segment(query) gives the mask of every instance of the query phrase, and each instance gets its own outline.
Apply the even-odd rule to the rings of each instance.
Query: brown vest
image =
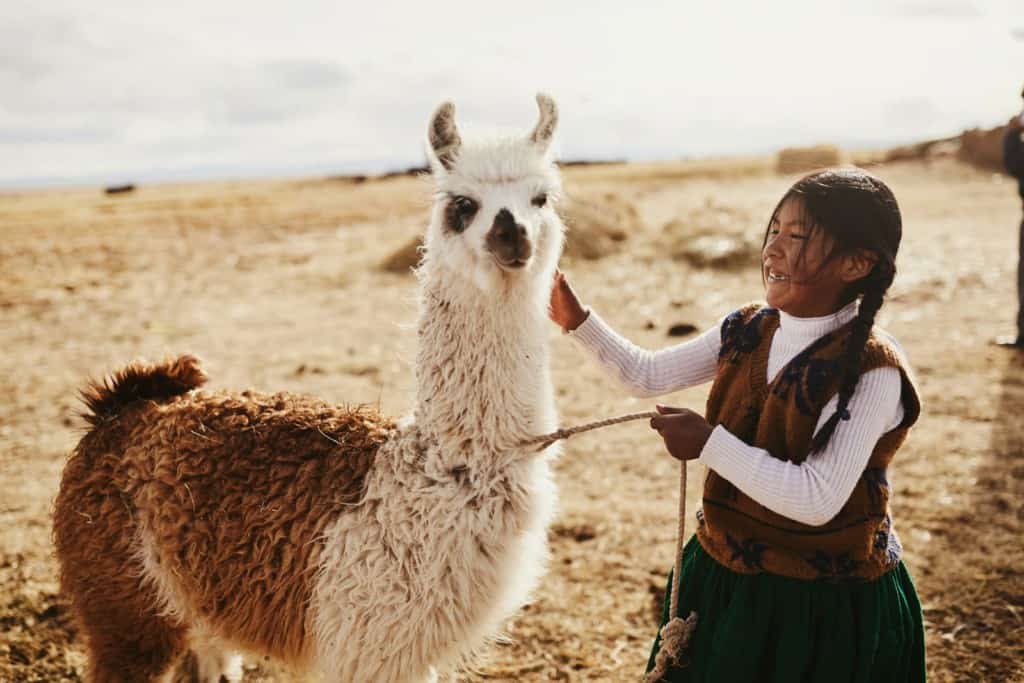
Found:
[[[890,491],[886,475],[888,465],[920,413],[919,397],[899,351],[885,333],[874,327],[866,345],[860,373],[883,367],[895,367],[901,372],[904,419],[898,427],[879,438],[865,470],[843,508],[824,526],[811,526],[783,517],[751,499],[725,479],[709,469],[704,488],[703,510],[698,511],[697,537],[705,550],[724,566],[743,574],[766,572],[802,579],[865,580],[877,578],[897,565],[902,550],[887,507]],[[816,340],[791,360],[770,383],[767,379],[767,360],[773,336],[779,324],[779,311],[754,303],[730,315],[723,323],[717,375],[707,401],[706,418],[711,425],[721,424],[745,443],[765,450],[778,459],[799,464],[807,458],[812,436],[822,409],[839,389],[838,365],[852,324],[846,325]],[[843,457],[836,452],[826,457]]]

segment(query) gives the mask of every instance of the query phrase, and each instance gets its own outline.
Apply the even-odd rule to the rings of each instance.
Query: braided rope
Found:
[[[674,617],[678,610],[678,598],[680,583],[679,577],[682,570],[682,557],[683,541],[685,530],[685,508],[687,477],[686,461],[681,461],[680,488],[679,496],[680,504],[680,513],[678,517],[677,540],[677,548],[670,602],[670,615]]]
[[[536,444],[541,444],[540,450],[559,440],[568,438],[572,435],[624,422],[647,418],[652,418],[660,414],[653,411],[640,412],[628,414],[584,424],[569,428],[561,429],[551,433],[530,438],[520,442],[521,447]]]
[[[689,642],[697,624],[697,613],[693,611],[684,619],[678,615],[678,603],[682,569],[682,560],[685,537],[687,462],[681,460],[678,526],[675,562],[670,597],[669,619],[660,631],[661,644],[655,659],[655,666],[643,679],[644,683],[657,683],[667,674],[670,666],[686,666],[683,654],[688,647]]]
[[[666,674],[670,666],[685,666],[683,654],[687,648],[697,623],[697,613],[692,611],[685,619],[678,616],[678,605],[685,533],[687,474],[687,461],[681,461],[677,539],[675,562],[670,597],[669,619],[660,631],[661,645],[658,653],[655,658],[655,667],[642,679],[646,683],[658,683]],[[541,444],[538,450],[542,450],[556,441],[584,432],[624,422],[658,416],[658,412],[647,411],[623,415],[580,425],[524,440],[519,445],[526,446],[536,444]]]

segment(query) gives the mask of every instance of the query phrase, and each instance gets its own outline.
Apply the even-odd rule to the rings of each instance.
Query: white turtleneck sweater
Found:
[[[715,427],[698,459],[753,499],[776,513],[802,523],[818,526],[831,520],[848,500],[880,437],[898,426],[903,418],[900,371],[889,366],[863,373],[849,403],[850,420],[840,420],[825,450],[799,464],[776,459],[765,450],[750,446],[720,425]],[[634,396],[652,397],[707,382],[715,378],[721,341],[721,323],[692,340],[654,352],[642,349],[617,334],[592,310],[584,322],[568,335]],[[833,314],[814,318],[798,318],[780,311],[780,323],[772,340],[767,367],[768,382],[796,355],[820,337],[852,320],[858,314],[856,301]],[[819,415],[816,433],[835,411],[838,398],[834,395]]]

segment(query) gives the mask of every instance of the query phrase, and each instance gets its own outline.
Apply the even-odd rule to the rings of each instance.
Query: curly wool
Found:
[[[147,401],[108,420],[82,440],[67,464],[54,512],[55,537],[62,566],[62,587],[86,609],[153,611],[147,598],[154,589],[168,623],[213,622],[242,648],[267,652],[293,662],[310,655],[306,634],[314,576],[308,569],[317,565],[324,528],[361,499],[376,453],[392,432],[395,423],[363,407],[337,407],[303,395],[246,393],[190,394],[165,405]],[[124,554],[110,552],[114,546],[138,560],[143,570],[137,575],[124,575]],[[110,637],[124,633],[124,621],[110,614]],[[112,591],[116,589],[121,608],[109,604]]]

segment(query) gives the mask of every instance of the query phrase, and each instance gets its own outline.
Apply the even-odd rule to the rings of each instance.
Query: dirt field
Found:
[[[379,181],[312,180],[143,187],[131,194],[106,198],[99,189],[0,195],[0,677],[0,681],[79,681],[85,663],[65,603],[57,593],[48,517],[64,459],[82,431],[75,392],[86,377],[105,374],[133,358],[192,351],[204,359],[212,386],[308,392],[339,402],[374,404],[394,416],[410,408],[414,278],[385,272],[377,266],[416,235],[428,215],[429,184],[403,177]],[[1021,207],[1010,180],[947,161],[880,166],[875,169],[894,189],[904,211],[905,233],[896,284],[879,320],[903,343],[919,376],[926,412],[893,466],[894,514],[924,604],[932,681],[1024,682],[1024,356],[990,346],[991,337],[1011,331],[1015,308],[1016,229]],[[500,681],[636,681],[656,627],[656,610],[675,544],[677,467],[642,421],[573,438],[557,466],[562,508],[553,530],[551,567],[534,602],[508,625],[509,643],[496,648],[482,675]],[[605,241],[594,259],[566,259],[562,266],[587,302],[634,341],[652,347],[673,343],[665,330],[681,321],[703,328],[761,292],[756,258],[747,246],[794,177],[775,175],[768,159],[731,162],[571,168],[566,173],[566,193],[592,207],[610,206],[632,219],[623,239]],[[552,328],[553,374],[563,425],[648,408],[654,402],[629,399]],[[251,662],[246,681],[287,681],[267,663]],[[665,397],[662,401],[701,409],[706,388]],[[576,252],[597,228],[586,219],[589,212],[570,227]],[[699,496],[700,468],[691,468],[690,521]]]

